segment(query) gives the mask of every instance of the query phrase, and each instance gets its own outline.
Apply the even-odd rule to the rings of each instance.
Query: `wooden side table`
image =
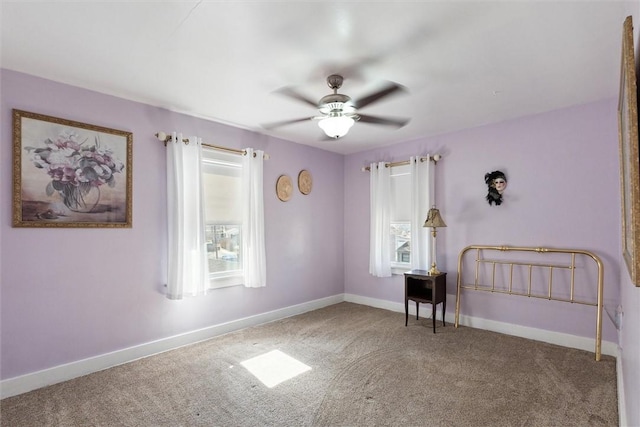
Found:
[[[419,303],[428,303],[432,304],[433,333],[436,333],[436,308],[437,304],[442,303],[442,316],[443,326],[445,326],[446,296],[446,273],[441,273],[437,275],[430,275],[426,270],[412,270],[405,273],[405,326],[407,326],[408,320],[408,310],[409,300],[416,301],[416,319],[418,319],[418,311]]]

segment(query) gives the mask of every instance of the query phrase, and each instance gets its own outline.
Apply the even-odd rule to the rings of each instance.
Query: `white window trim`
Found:
[[[411,263],[405,263],[392,260],[391,263],[391,269],[392,275],[401,275],[406,272],[411,270]],[[403,176],[409,176],[410,172],[408,166],[399,166],[401,167],[392,168],[390,176],[391,179],[397,178]],[[399,222],[405,223],[410,225],[410,221],[407,220]],[[411,230],[412,238],[415,230]],[[413,239],[411,239],[411,245],[414,245]],[[395,254],[392,254],[392,259],[395,259]],[[392,194],[392,198],[396,196]],[[407,202],[410,204],[410,201]]]
[[[234,286],[244,285],[244,279],[243,275],[242,270],[235,270],[231,271],[217,273],[210,273],[209,289],[215,289]]]
[[[234,286],[240,286],[244,285],[244,278],[243,269],[241,269],[218,272],[209,272],[209,283],[208,290],[216,289]],[[216,158],[206,157],[206,154],[213,155],[219,155],[219,152],[212,150],[205,150],[205,157],[202,162],[206,164],[233,168],[238,169],[242,169],[242,164],[241,162],[225,160],[220,157]],[[237,226],[241,227],[241,223]]]

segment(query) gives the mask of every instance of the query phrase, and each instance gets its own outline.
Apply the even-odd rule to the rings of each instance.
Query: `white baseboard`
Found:
[[[62,365],[16,377],[0,381],[0,400],[43,387],[65,381],[149,356],[206,340],[227,333],[293,316],[345,301],[403,313],[405,304],[350,294],[340,294],[334,296],[276,310],[170,337]],[[466,316],[460,316],[460,325],[493,331],[588,351],[594,351],[594,340],[572,335]],[[602,354],[618,357],[618,345],[610,342],[602,342]],[[455,315],[450,309],[444,319],[453,324]],[[415,317],[415,304],[409,304],[409,313]],[[422,317],[430,317],[430,310],[425,307]],[[441,308],[437,307],[436,318],[441,318]]]
[[[343,293],[330,297],[324,298],[285,308],[244,318],[139,345],[62,365],[16,377],[0,381],[0,399],[18,395],[29,391],[75,378],[173,349],[203,341],[223,334],[285,318],[339,303],[344,300]]]
[[[627,421],[626,405],[626,401],[624,389],[624,376],[622,360],[622,355],[619,349],[616,364],[617,385],[618,403],[619,426],[628,426]]]
[[[459,321],[459,325],[502,333],[508,335],[516,336],[566,347],[595,352],[595,340],[590,338],[518,325],[461,315]],[[404,303],[398,303],[350,294],[344,294],[345,301],[389,310],[404,313]],[[618,357],[618,344],[603,340],[601,350],[602,354]],[[455,323],[455,306],[453,309],[449,309],[445,315],[445,321]],[[415,303],[409,302],[409,315],[416,316]],[[431,318],[431,309],[427,306],[422,312],[425,318]],[[436,314],[436,319],[441,319],[441,305],[437,305]]]

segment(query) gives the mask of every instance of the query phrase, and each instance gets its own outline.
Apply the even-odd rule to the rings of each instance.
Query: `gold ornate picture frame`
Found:
[[[639,174],[640,160],[639,153],[637,87],[635,67],[632,17],[628,16],[624,22],[623,31],[620,88],[618,111],[619,131],[619,145],[622,207],[622,244],[623,254],[632,282],[636,286],[640,286],[640,178]]]
[[[132,228],[132,133],[14,109],[13,114],[13,227],[128,228]]]

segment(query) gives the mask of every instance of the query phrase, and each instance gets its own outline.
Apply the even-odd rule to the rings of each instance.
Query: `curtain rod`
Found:
[[[428,161],[430,160],[434,162],[435,165],[440,159],[441,161],[442,156],[440,154],[436,154],[432,156],[421,157],[419,158],[420,162]],[[395,162],[385,163],[385,167],[390,168],[388,167],[392,167],[406,165],[410,164],[410,160],[405,160],[407,161],[401,161]],[[361,171],[365,172],[366,171],[370,171],[370,166],[366,166],[361,169]]]
[[[242,155],[246,155],[246,150],[235,149],[206,143],[202,143],[201,145],[215,150],[222,151],[234,154]],[[165,147],[171,138],[172,137],[164,132],[159,132],[155,134],[158,139],[164,143]],[[185,144],[189,144],[189,138],[183,138],[182,140]],[[263,158],[268,160],[270,157],[268,153],[264,153]],[[254,157],[256,155],[254,152]]]

